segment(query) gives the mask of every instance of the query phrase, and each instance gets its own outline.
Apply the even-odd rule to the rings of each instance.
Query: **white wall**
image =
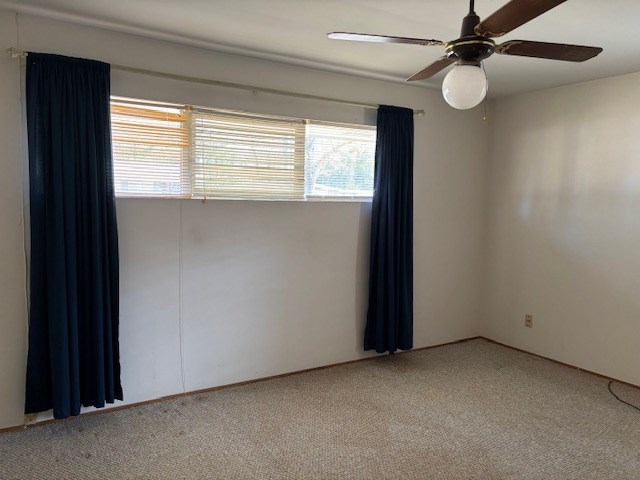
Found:
[[[121,261],[121,348],[123,385],[127,402],[136,402],[182,392],[360,358],[365,313],[370,203],[344,203],[148,200],[120,199],[118,203]],[[477,111],[459,112],[447,107],[438,91],[315,71],[26,16],[20,16],[20,49],[92,58],[118,64],[373,103],[385,103],[425,109],[428,115],[416,119],[414,182],[414,296],[415,348],[478,335],[481,311],[485,225],[485,184],[489,129]],[[0,427],[22,424],[26,331],[23,286],[22,228],[20,224],[20,142],[18,62],[2,57],[0,74],[1,208],[0,259],[9,266],[0,273],[2,302],[0,349]],[[327,120],[374,123],[371,111],[166,80],[113,71],[112,94]],[[13,14],[0,13],[2,49],[16,44]]]
[[[640,268],[640,83],[639,73],[498,100],[493,115],[493,134],[489,189],[490,199],[487,311],[484,335],[504,343],[635,384],[640,384],[640,296],[637,291]],[[534,314],[533,329],[524,328],[524,313]]]
[[[16,62],[7,56],[0,54],[0,270],[0,427],[14,425],[21,422],[20,409],[24,402],[26,334],[25,259],[23,246],[22,203],[22,181],[20,77]],[[9,45],[15,42],[15,17],[8,15],[0,15],[0,46]]]

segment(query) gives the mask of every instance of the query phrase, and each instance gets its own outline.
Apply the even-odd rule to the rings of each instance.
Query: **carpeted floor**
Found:
[[[212,392],[0,435],[0,479],[362,479],[555,479],[640,480],[640,412],[618,402],[608,393],[606,380],[480,340],[392,356]],[[616,392],[627,400],[640,405],[640,391],[617,383]]]

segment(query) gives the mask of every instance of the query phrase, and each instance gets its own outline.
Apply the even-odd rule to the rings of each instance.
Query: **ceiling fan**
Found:
[[[445,54],[428,66],[406,80],[415,81],[429,78],[454,63],[458,64],[444,79],[442,88],[445,99],[453,108],[464,109],[473,108],[481,102],[486,95],[487,89],[486,75],[482,67],[482,61],[495,53],[503,55],[511,55],[576,62],[582,62],[597,56],[604,49],[596,47],[518,40],[510,40],[498,45],[492,39],[506,34],[566,1],[567,0],[511,0],[491,15],[482,21],[474,10],[474,0],[470,0],[469,12],[463,19],[460,38],[447,42],[438,40],[343,32],[333,32],[328,34],[329,39],[373,42],[410,44],[426,46],[445,46]]]

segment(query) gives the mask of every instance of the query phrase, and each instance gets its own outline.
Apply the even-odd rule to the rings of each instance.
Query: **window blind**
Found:
[[[185,105],[162,104],[113,97],[111,106],[114,177],[117,196],[138,197],[224,198],[270,200],[298,200],[328,198],[365,198],[372,196],[376,132],[375,127],[330,123],[218,110],[196,108]]]
[[[299,120],[288,120],[218,112],[193,110],[192,115],[191,133],[192,143],[192,159],[191,168],[193,196],[200,197],[275,199],[304,199],[304,123]]]
[[[151,104],[130,104],[111,101],[112,138],[115,188],[117,194],[129,196],[150,197],[161,197],[190,196],[188,169],[184,168],[188,160],[188,132],[186,126],[187,119],[185,109]]]

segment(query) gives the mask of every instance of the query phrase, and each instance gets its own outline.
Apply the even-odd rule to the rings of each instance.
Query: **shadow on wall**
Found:
[[[356,336],[355,352],[362,353],[366,321],[368,301],[369,267],[370,257],[371,210],[372,206],[372,202],[363,202],[360,209],[358,235],[358,245],[363,247],[358,249],[356,264],[355,301],[355,316],[357,323],[357,331],[360,336]]]
[[[181,250],[185,372],[187,390],[240,381],[343,361],[360,335],[353,315],[355,311],[362,319],[367,295],[359,284],[366,278],[368,261],[368,220],[364,202],[274,202],[214,201],[205,203],[185,201],[182,211],[182,245]],[[362,354],[361,344],[355,352]]]
[[[636,298],[634,284],[640,265],[640,256],[636,255],[637,246],[640,242],[640,164],[633,152],[629,150],[630,141],[623,142],[605,138],[598,121],[588,125],[575,116],[568,120],[545,123],[536,147],[531,145],[529,151],[537,152],[522,166],[520,178],[521,187],[518,202],[517,219],[537,233],[529,232],[534,240],[538,236],[547,239],[555,248],[569,256],[607,283],[609,287],[622,295]]]
[[[638,141],[630,138],[633,129],[627,127],[606,137],[604,125],[611,117],[597,118],[579,109],[570,114],[553,113],[562,105],[551,108],[535,122],[529,122],[526,129],[518,129],[512,138],[505,139],[504,148],[494,168],[494,197],[492,225],[494,239],[490,255],[492,336],[497,339],[518,338],[525,348],[537,345],[534,350],[598,372],[640,383],[639,373],[629,367],[626,374],[620,371],[620,357],[637,365],[640,359],[636,346],[640,340],[640,298],[637,294],[638,273],[640,269],[640,214],[640,167],[634,147]],[[533,331],[526,331],[522,326],[524,313],[533,313],[535,318]],[[617,361],[612,360],[612,352],[622,352]]]

